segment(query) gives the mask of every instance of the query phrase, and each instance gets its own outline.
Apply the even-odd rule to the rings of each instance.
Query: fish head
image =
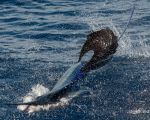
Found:
[[[88,52],[92,50],[93,52],[94,50],[94,53],[90,60],[89,60],[85,66],[88,66],[89,67],[94,65],[94,66],[98,65],[101,61],[107,58],[111,55],[115,53],[118,46],[118,39],[113,32],[113,31],[108,28],[104,28],[106,29],[102,29],[98,31],[93,32],[88,35],[87,34],[87,39],[82,48],[79,56],[79,60],[77,61],[81,61],[82,57]],[[86,68],[88,69],[90,68]]]

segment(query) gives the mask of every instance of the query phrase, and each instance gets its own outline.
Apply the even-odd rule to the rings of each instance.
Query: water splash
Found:
[[[29,113],[30,114],[34,112],[36,112],[42,110],[46,110],[53,109],[59,107],[61,107],[65,105],[69,105],[68,104],[70,100],[70,99],[63,97],[65,98],[61,98],[60,101],[54,104],[40,105],[35,106],[29,105],[20,105],[16,107],[21,111],[25,111]],[[30,102],[36,100],[37,97],[44,95],[48,93],[49,93],[49,89],[39,84],[38,84],[34,86],[33,86],[31,91],[25,96],[23,98],[23,102]]]
[[[25,111],[29,114],[43,110],[47,110],[47,111],[51,109],[51,110],[54,109],[66,106],[67,105],[69,105],[70,101],[74,98],[78,96],[83,93],[90,93],[92,92],[88,89],[82,89],[74,92],[70,92],[65,96],[61,98],[60,99],[58,102],[50,104],[42,105],[32,106],[34,105],[19,105],[18,104],[17,109],[21,111]],[[27,94],[27,95],[23,97],[23,103],[28,102],[35,101],[37,97],[44,95],[50,92],[49,89],[39,84],[38,84],[34,86],[33,86],[31,91],[28,93]]]
[[[120,41],[119,39],[119,45],[118,50],[116,54],[116,56],[127,56],[132,58],[145,57],[150,57],[150,46],[147,44],[146,43],[148,40],[149,39],[145,36],[147,35],[137,34],[135,35],[131,33],[135,32],[135,34],[137,29],[133,28],[131,28],[132,24],[131,24],[124,35]],[[121,36],[121,34],[123,31],[124,27],[121,27],[125,25],[119,25],[121,24],[126,21],[120,21],[120,17],[122,16],[117,16],[114,18],[110,15],[111,16],[100,16],[100,14],[96,13],[95,14],[91,13],[88,13],[86,16],[86,12],[82,14],[83,16],[82,21],[84,21],[90,27],[91,31],[96,31],[101,29],[104,28],[108,27],[114,31],[114,32],[117,36]],[[132,23],[136,22],[133,14]],[[126,19],[127,21],[128,17],[126,14]],[[115,19],[115,23],[114,20],[112,20]],[[136,10],[135,13],[136,15]],[[105,7],[104,5],[103,7]]]

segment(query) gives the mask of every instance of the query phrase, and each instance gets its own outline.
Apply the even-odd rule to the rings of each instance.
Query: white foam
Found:
[[[61,102],[58,102],[55,104],[39,105],[35,106],[29,105],[19,105],[17,108],[21,111],[25,111],[29,113],[29,114],[37,111],[43,110],[47,110],[52,109],[54,108],[63,106],[68,104],[69,100],[70,99],[65,98],[61,98],[60,101]],[[36,100],[37,97],[40,96],[47,94],[49,91],[49,89],[39,84],[36,84],[38,85],[32,87],[32,89],[27,95],[23,97],[23,102],[30,102]]]
[[[33,86],[31,90],[31,92],[30,92],[25,96],[23,98],[23,103],[34,101],[37,97],[45,94],[49,92],[49,89],[39,84],[38,84],[34,86]],[[19,105],[17,108],[22,111],[26,111],[24,110],[28,109],[28,113],[30,113],[36,111],[37,111],[37,107],[33,106],[30,106],[30,107],[27,105]]]
[[[55,109],[61,107],[62,107],[69,104],[69,101],[73,100],[71,99],[73,98],[80,94],[83,91],[79,91],[77,92],[68,94],[68,96],[64,97],[63,97],[59,100],[60,101],[52,104],[42,105],[32,106],[34,105],[18,105],[17,108],[18,109],[21,111],[25,111],[30,114],[34,112],[36,112],[42,110],[46,110]],[[49,89],[39,84],[38,84],[34,86],[33,86],[30,92],[28,93],[27,94],[27,95],[23,97],[23,103],[28,102],[30,102],[36,100],[37,97],[44,95],[48,93],[49,93]]]
[[[150,113],[150,110],[145,110],[141,108],[134,110],[130,110],[129,109],[128,114],[135,114],[133,115],[140,114],[146,114]]]

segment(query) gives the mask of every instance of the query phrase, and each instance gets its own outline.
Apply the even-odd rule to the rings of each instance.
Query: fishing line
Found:
[[[132,18],[135,8],[135,4],[134,4],[132,9],[131,12],[131,13],[126,25],[125,26],[125,27],[118,40],[119,41],[122,37],[127,29],[130,22]]]

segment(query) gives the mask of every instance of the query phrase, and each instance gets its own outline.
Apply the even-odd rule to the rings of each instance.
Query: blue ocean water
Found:
[[[24,112],[19,111],[16,107],[12,106],[11,107],[0,105],[0,120],[77,120],[75,119],[86,120],[146,120],[150,119],[150,56],[150,0],[126,0],[93,0],[89,1],[83,0],[14,0],[1,0],[0,3],[0,102],[17,102],[31,90],[32,86],[39,84],[51,89],[54,85],[68,68],[77,62],[79,53],[82,46],[86,39],[86,36],[92,31],[98,30],[102,28],[109,27],[119,36],[125,25],[129,16],[133,4],[135,4],[135,12],[129,27],[123,37],[119,42],[119,46],[116,54],[114,55],[113,60],[104,67],[90,73],[84,81],[78,82],[79,86],[86,86],[93,90],[93,94],[88,96],[81,96],[76,98],[67,106],[57,109],[45,111],[40,111],[30,115]]]

